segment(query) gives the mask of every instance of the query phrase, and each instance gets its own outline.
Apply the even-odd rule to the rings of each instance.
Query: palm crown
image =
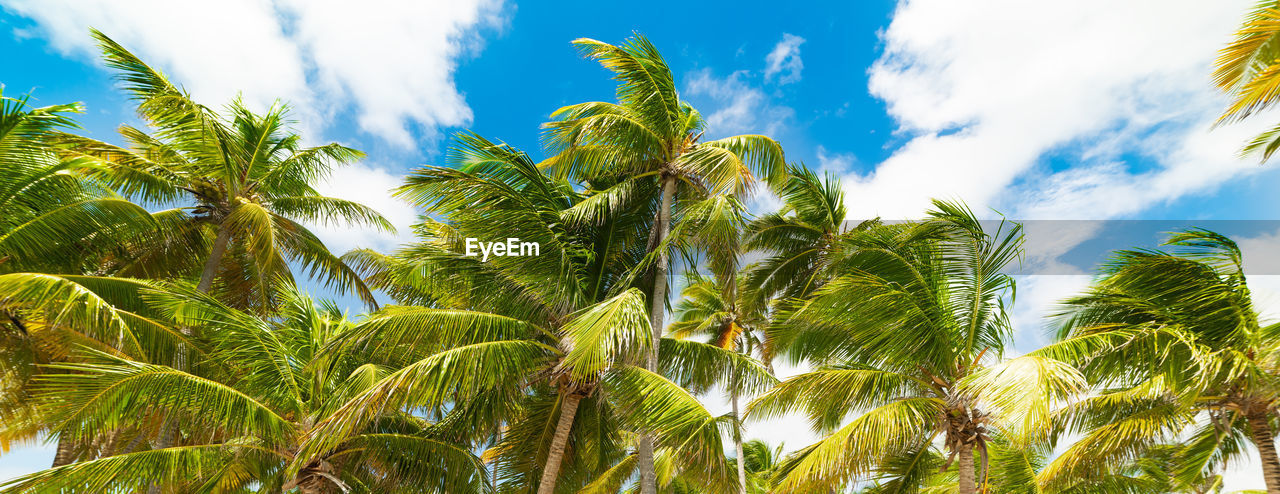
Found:
[[[589,102],[563,107],[552,114],[554,120],[544,125],[547,147],[555,155],[542,164],[561,175],[590,180],[605,176],[618,176],[633,180],[671,178],[704,194],[745,193],[755,181],[753,171],[770,180],[782,180],[784,172],[781,147],[770,138],[758,135],[744,135],[702,142],[705,122],[697,111],[678,96],[670,69],[655,47],[645,37],[636,37],[620,45],[613,45],[590,39],[574,40],[585,57],[597,60],[618,79],[617,103]]]
[[[82,110],[75,104],[30,108],[26,97],[12,98],[4,96],[0,87],[0,161],[4,166],[4,173],[0,175],[0,273],[27,271],[70,273],[101,270],[101,263],[141,236],[154,233],[156,224],[145,210],[120,197],[103,183],[85,177],[93,168],[84,160],[62,160],[55,154],[54,140],[57,132],[75,126],[69,116]]]
[[[101,165],[97,176],[129,195],[159,204],[186,202],[191,205],[160,213],[166,237],[143,245],[119,272],[131,276],[185,276],[202,266],[198,287],[205,291],[213,289],[239,306],[269,306],[273,283],[293,280],[286,261],[292,261],[340,290],[353,292],[371,306],[375,300],[358,276],[326,248],[321,240],[298,221],[321,223],[364,223],[389,231],[393,227],[378,213],[358,203],[317,194],[312,184],[328,175],[334,165],[352,162],[363,154],[338,144],[303,148],[300,136],[288,130],[287,107],[278,103],[260,115],[249,110],[238,100],[230,103],[225,117],[194,101],[165,76],[104,35],[95,31],[108,65],[119,72],[125,88],[138,103],[138,114],[156,131],[151,134],[125,124],[119,131],[129,144],[128,149],[83,137],[64,135],[61,139],[71,155],[95,160]]]
[[[5,487],[15,492],[41,492],[45,489],[87,489],[95,491],[125,491],[157,484],[186,491],[246,489],[250,484],[283,491],[326,492],[393,489],[406,484],[479,492],[488,486],[482,463],[469,450],[446,440],[445,426],[432,424],[410,414],[390,411],[379,414],[379,421],[350,434],[324,457],[299,457],[301,440],[354,395],[358,395],[390,371],[350,355],[331,352],[329,344],[352,325],[331,302],[318,307],[310,298],[288,291],[278,294],[281,309],[269,320],[228,307],[205,294],[178,287],[145,287],[139,291],[150,307],[171,324],[203,327],[201,341],[187,343],[203,357],[190,371],[90,350],[80,362],[60,364],[35,387],[34,398],[47,420],[60,425],[53,431],[80,444],[99,444],[100,457],[15,479]],[[170,421],[177,422],[182,433],[174,445],[152,449],[145,440]],[[165,414],[168,420],[145,420]]]
[[[1269,489],[1280,489],[1280,467],[1271,430],[1280,396],[1280,325],[1261,326],[1244,276],[1242,252],[1232,240],[1210,231],[1192,230],[1172,235],[1168,243],[1172,251],[1119,251],[1107,265],[1088,294],[1065,301],[1059,342],[1036,352],[1078,364],[1084,375],[1102,388],[1100,393],[1062,411],[1059,420],[1066,429],[1086,435],[1053,463],[1047,476],[1081,476],[1107,462],[1123,461],[1142,454],[1147,448],[1189,434],[1176,477],[1185,484],[1214,471],[1243,453],[1239,445],[1250,441],[1258,447]]]
[[[805,166],[791,166],[789,176],[780,189],[780,197],[783,201],[783,208],[778,211],[764,214],[749,224],[745,244],[746,250],[764,253],[766,257],[752,265],[744,279],[744,284],[760,298],[804,298],[819,288],[829,277],[828,270],[832,261],[839,257],[840,250],[855,244],[858,233],[880,223],[876,220],[867,220],[855,225],[847,225],[847,216],[842,185],[833,174],[821,178]]]
[[[627,430],[645,430],[660,435],[663,448],[686,453],[678,457],[677,469],[703,472],[711,482],[725,467],[718,451],[718,424],[692,396],[661,376],[634,366],[652,352],[644,299],[630,270],[646,253],[634,218],[616,214],[635,206],[608,200],[541,173],[526,153],[465,133],[450,154],[452,167],[419,168],[399,192],[444,220],[425,219],[418,231],[428,238],[389,257],[367,252],[351,254],[352,262],[362,267],[375,285],[425,307],[393,306],[352,333],[351,344],[369,346],[375,354],[409,349],[404,367],[346,406],[348,417],[331,422],[316,444],[341,436],[348,424],[360,423],[362,410],[390,407],[438,408],[454,403],[451,420],[471,422],[481,417],[506,426],[491,453],[500,482],[509,488],[538,486],[539,492],[563,492],[586,486],[611,485],[616,476],[597,477],[600,471],[627,472]],[[505,238],[513,233],[541,245],[541,255],[533,258],[494,258],[487,261],[465,254],[463,238]],[[672,359],[708,358],[695,347]],[[712,361],[735,363],[733,357],[711,356]],[[485,427],[480,435],[497,432]]]
[[[948,455],[947,464],[958,458],[959,492],[974,493],[978,470],[985,471],[987,444],[996,429],[1026,429],[1014,419],[1047,413],[1048,403],[1031,404],[1007,393],[1022,385],[1053,397],[1077,390],[1075,375],[1050,361],[999,361],[1011,334],[1004,301],[1013,288],[1013,279],[1001,271],[1020,256],[1021,227],[1002,222],[994,232],[987,232],[968,210],[955,204],[936,202],[932,219],[919,224],[881,226],[867,232],[860,249],[848,252],[834,264],[835,276],[806,300],[784,310],[771,330],[776,345],[794,360],[808,359],[819,368],[787,380],[748,406],[748,417],[768,417],[792,411],[805,412],[818,430],[834,432],[788,459],[777,472],[781,492],[802,492],[833,488],[859,477],[875,477],[904,489],[913,489],[939,465],[931,460],[936,439]],[[862,414],[845,423],[845,417],[857,411]],[[1045,378],[1034,385],[1020,381]],[[985,460],[975,468],[975,454]]]
[[[629,196],[648,183],[655,183],[650,199],[658,204],[648,231],[650,255],[647,259],[652,285],[648,297],[652,344],[656,348],[660,343],[667,297],[670,234],[679,199],[696,201],[709,196],[746,193],[753,186],[755,172],[774,183],[785,175],[783,151],[776,141],[761,135],[744,135],[702,142],[705,123],[699,112],[680,98],[670,69],[654,45],[639,35],[617,46],[587,38],[573,41],[585,57],[596,60],[613,73],[618,83],[617,103],[587,102],[561,108],[551,115],[554,120],[544,125],[546,146],[553,155],[541,165],[557,175],[600,187],[605,197]],[[653,465],[652,438],[644,436],[640,444],[641,494],[656,494],[656,479]],[[658,365],[656,352],[651,354],[646,367],[653,371]]]
[[[1275,105],[1280,98],[1280,4],[1274,0],[1260,0],[1246,15],[1232,42],[1221,50],[1215,63],[1214,80],[1219,89],[1228,94],[1231,100],[1228,107],[1218,120],[1218,124],[1237,122]],[[1244,155],[1258,154],[1263,161],[1270,158],[1280,147],[1280,126],[1275,126],[1258,135],[1248,142],[1240,152]]]

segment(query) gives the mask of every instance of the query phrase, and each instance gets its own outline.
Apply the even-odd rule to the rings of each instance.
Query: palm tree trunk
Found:
[[[224,223],[219,225],[218,229],[218,233],[211,250],[210,255],[205,264],[197,289],[201,292],[207,293],[211,287],[213,280],[217,273],[217,269],[226,250],[230,235],[230,228],[226,225],[224,219]]]
[[[57,467],[67,465],[73,463],[75,458],[75,448],[70,438],[63,436],[59,436],[57,443],[56,452],[52,463],[52,467]]]
[[[735,431],[734,436],[735,450],[737,461],[737,472],[739,484],[739,494],[746,494],[747,490],[746,483],[745,460],[742,438],[742,428],[739,410],[739,398],[736,393],[731,393],[731,401],[732,411],[735,421]]]
[[[958,489],[958,494],[974,494],[977,492],[976,485],[976,477],[973,450],[972,445],[961,445],[958,455],[959,456],[958,467],[959,472]]]
[[[652,350],[644,368],[654,372],[658,372],[658,350],[664,326],[664,315],[666,298],[668,262],[668,250],[662,247],[670,231],[670,218],[676,183],[674,176],[664,177],[661,199],[661,204],[654,226],[657,232],[655,248],[659,249],[657,262],[654,267],[653,287],[650,299],[650,321],[652,333]],[[637,450],[640,472],[640,494],[657,494],[657,482],[654,464],[654,437],[649,434],[642,434]]]
[[[538,494],[550,494],[554,492],[567,441],[581,397],[575,393],[565,393],[562,398],[560,413],[557,425],[550,447],[545,467],[540,480]]]
[[[1259,452],[1262,465],[1263,474],[1268,494],[1280,494],[1280,458],[1277,454],[1276,443],[1270,427],[1268,414],[1264,412],[1256,412],[1248,415],[1247,419],[1252,433],[1252,440]]]

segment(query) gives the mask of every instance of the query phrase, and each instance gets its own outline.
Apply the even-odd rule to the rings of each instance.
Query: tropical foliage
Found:
[[[17,492],[80,490],[87,492],[127,492],[158,484],[177,492],[238,491],[252,487],[274,491],[326,492],[343,491],[395,492],[404,485],[437,486],[451,490],[488,491],[488,480],[480,460],[464,447],[449,440],[448,428],[396,410],[385,410],[367,426],[346,436],[324,455],[302,456],[304,440],[352,397],[363,393],[390,371],[355,355],[335,351],[333,341],[353,326],[332,302],[317,303],[295,292],[278,293],[279,308],[270,320],[228,307],[210,296],[186,287],[141,286],[137,295],[162,321],[175,326],[201,326],[202,338],[187,343],[202,356],[188,371],[86,348],[77,363],[60,364],[34,386],[31,399],[60,436],[95,449],[95,458],[54,468],[9,482],[7,489]],[[181,433],[172,446],[149,448],[145,440],[167,421],[178,421]]]
[[[960,493],[973,493],[988,477],[988,446],[994,433],[1035,434],[1024,428],[1023,418],[1043,415],[1053,403],[1083,391],[1079,374],[1051,359],[1000,361],[1012,334],[1005,303],[1014,282],[1003,270],[1021,254],[1021,226],[1000,221],[990,233],[968,210],[957,204],[935,202],[930,221],[873,230],[832,264],[840,273],[802,302],[779,312],[771,330],[774,343],[793,360],[817,363],[815,370],[790,378],[749,405],[750,416],[772,417],[791,412],[803,412],[818,431],[832,431],[819,442],[802,449],[780,467],[780,489],[790,492],[830,490],[858,478],[876,477],[889,489],[903,489],[924,481],[941,466],[945,469],[954,462],[958,470],[957,487]],[[935,443],[941,443],[945,461],[935,453]]]
[[[13,98],[4,96],[0,87],[0,162],[4,162],[4,173],[0,175],[0,273],[35,271],[71,273],[102,270],[102,264],[121,252],[130,242],[155,231],[157,225],[146,210],[121,197],[105,184],[87,177],[92,168],[86,160],[59,160],[54,143],[59,132],[75,127],[71,116],[82,111],[78,104],[70,104],[31,108],[27,97]]]
[[[1231,100],[1218,121],[1218,125],[1241,121],[1273,106],[1280,100],[1280,2],[1273,0],[1260,0],[1246,15],[1233,40],[1219,52],[1213,74],[1214,82]],[[1280,124],[1261,133],[1246,143],[1241,152],[1244,155],[1257,155],[1264,162],[1280,148]]]
[[[553,121],[544,125],[546,146],[553,155],[541,165],[560,177],[570,177],[597,186],[603,201],[639,194],[642,187],[657,206],[648,228],[648,251],[655,255],[645,263],[650,270],[649,313],[653,347],[659,347],[667,299],[671,228],[680,222],[681,203],[697,202],[709,196],[748,193],[756,180],[753,172],[771,181],[780,181],[785,174],[783,152],[779,144],[765,135],[743,135],[702,142],[706,123],[699,112],[680,98],[670,69],[652,42],[640,35],[618,46],[590,39],[578,39],[573,42],[585,57],[596,60],[613,73],[618,83],[617,102],[589,102],[563,107],[552,114]],[[656,494],[652,437],[642,434],[639,455],[642,494]],[[649,370],[656,370],[658,364],[655,351],[645,364]]]
[[[423,356],[370,391],[364,407],[450,407],[455,420],[487,424],[478,433],[497,436],[486,457],[493,463],[500,485],[512,490],[537,484],[539,492],[572,492],[585,486],[609,483],[633,466],[634,433],[651,433],[679,471],[704,473],[703,482],[718,485],[728,478],[719,447],[721,420],[709,414],[689,393],[667,379],[641,366],[653,351],[645,299],[638,278],[628,271],[647,254],[642,235],[643,219],[615,214],[637,206],[629,203],[599,203],[594,193],[575,190],[569,182],[542,173],[525,153],[474,135],[461,135],[450,155],[452,167],[428,167],[415,171],[398,193],[447,221],[427,220],[418,228],[423,240],[387,257],[370,251],[352,253],[348,258],[365,269],[375,286],[417,305],[391,307],[352,334],[353,344],[394,350],[397,355]],[[465,238],[504,238],[507,231],[521,232],[521,240],[539,242],[541,255],[533,257],[496,257],[487,261],[466,254]],[[668,345],[676,376],[682,366],[733,371],[753,364],[717,347],[689,348]],[[337,422],[324,435],[328,441],[345,432]],[[767,384],[767,374],[752,381]]]
[[[862,231],[880,224],[875,219],[852,224],[847,216],[841,182],[831,173],[822,178],[805,166],[793,166],[780,191],[783,207],[778,211],[762,215],[748,225],[746,247],[748,251],[765,253],[767,257],[756,263],[744,279],[748,288],[760,298],[801,299],[810,295],[828,280],[829,269],[842,244],[856,240]]]
[[[100,32],[94,31],[108,67],[116,70],[126,92],[137,102],[137,114],[153,129],[153,133],[124,124],[118,130],[129,146],[123,147],[67,133],[60,137],[66,155],[97,164],[93,175],[129,196],[154,205],[187,204],[154,214],[163,226],[160,237],[139,245],[115,271],[126,276],[159,278],[197,276],[200,291],[214,291],[237,307],[270,307],[277,282],[292,282],[289,261],[341,291],[352,291],[370,306],[376,302],[361,279],[324,246],[323,242],[299,221],[335,224],[366,224],[392,231],[392,225],[374,210],[355,202],[319,195],[313,186],[328,175],[335,164],[349,163],[363,156],[360,152],[334,143],[308,148],[301,145],[302,137],[289,129],[288,107],[278,102],[261,115],[253,112],[237,99],[229,104],[224,115],[196,102],[161,73]]]
[[[1053,343],[1015,356],[1011,318],[1017,283],[1008,273],[1023,257],[1022,225],[999,217],[986,221],[959,201],[936,201],[924,219],[851,222],[840,179],[786,161],[780,143],[760,134],[721,138],[679,93],[670,69],[652,42],[638,36],[616,45],[582,38],[573,45],[615,75],[616,101],[579,103],[556,110],[543,127],[544,159],[471,132],[456,133],[441,164],[416,168],[391,193],[420,209],[411,240],[390,251],[331,252],[306,225],[352,224],[392,230],[388,220],[362,204],[321,195],[316,188],[334,169],[364,156],[340,144],[305,147],[282,102],[258,112],[237,99],[214,111],[110,38],[94,30],[105,60],[135,103],[145,128],[120,127],[122,146],[78,135],[75,104],[34,108],[26,97],[0,99],[0,448],[42,440],[58,444],[52,468],[0,483],[0,492],[638,493],[1104,493],[1219,492],[1228,466],[1247,459],[1261,463],[1269,493],[1280,493],[1275,434],[1280,425],[1280,327],[1261,318],[1246,281],[1242,251],[1230,238],[1201,229],[1174,233],[1163,250],[1121,250],[1102,266],[1086,292],[1063,302]],[[1246,117],[1274,103],[1276,4],[1263,2],[1222,57],[1216,81],[1235,98],[1223,122]],[[812,444],[769,445],[746,437],[746,422],[806,419],[820,439]],[[303,274],[368,306],[360,315],[298,291],[294,277]],[[476,256],[474,243],[516,238],[527,256]],[[781,208],[755,215],[746,205],[761,191],[778,196]],[[1280,144],[1273,131],[1248,146],[1266,159]],[[780,381],[774,373],[785,365],[799,369]]]
[[[1142,456],[1149,448],[1182,439],[1179,468],[1171,472],[1181,482],[1192,483],[1246,454],[1245,443],[1257,448],[1269,491],[1280,490],[1280,464],[1273,433],[1280,395],[1280,326],[1260,324],[1244,274],[1243,255],[1234,241],[1213,232],[1194,230],[1172,235],[1167,244],[1172,251],[1121,251],[1104,267],[1103,274],[1087,294],[1067,301],[1060,332],[1061,341],[1037,352],[1071,361],[1100,388],[1097,393],[1060,411],[1056,419],[1065,430],[1085,436],[1051,464],[1046,477],[1075,476]]]

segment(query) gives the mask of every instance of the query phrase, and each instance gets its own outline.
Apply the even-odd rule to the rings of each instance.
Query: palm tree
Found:
[[[1213,75],[1215,84],[1225,93],[1231,97],[1231,102],[1218,120],[1218,124],[1238,122],[1272,106],[1280,99],[1280,93],[1275,90],[1280,81],[1280,2],[1273,0],[1260,0],[1246,15],[1232,42],[1220,50]],[[1261,161],[1266,161],[1280,146],[1280,126],[1276,126],[1258,135],[1243,147],[1242,154],[1261,154]]]
[[[277,103],[263,114],[252,113],[239,99],[230,103],[225,117],[197,103],[160,73],[96,29],[92,35],[98,40],[108,66],[118,71],[125,88],[138,103],[138,114],[155,130],[152,134],[124,124],[119,131],[129,145],[127,149],[81,136],[65,135],[60,138],[70,156],[92,159],[102,170],[96,175],[128,195],[158,204],[185,203],[189,205],[165,212],[165,236],[148,243],[117,271],[120,275],[147,277],[185,276],[198,271],[198,290],[213,290],[238,306],[270,306],[269,296],[277,292],[269,286],[278,280],[293,281],[286,258],[343,291],[352,291],[370,306],[377,304],[358,276],[326,248],[321,240],[298,221],[334,224],[368,224],[387,231],[394,229],[381,215],[361,204],[318,194],[312,184],[327,176],[334,166],[356,161],[362,153],[335,143],[303,148],[300,136],[289,129],[288,106]]]
[[[1222,485],[1222,475],[1206,474],[1193,480],[1190,485],[1183,485],[1170,473],[1177,470],[1179,460],[1186,447],[1180,444],[1157,445],[1151,448],[1143,455],[1118,463],[1099,465],[1100,469],[1086,476],[1053,478],[1045,475],[1053,450],[1048,442],[1019,447],[1005,441],[994,441],[991,450],[992,473],[988,491],[997,494],[1050,492],[1067,494],[1086,493],[1206,494],[1220,492]]]
[[[748,474],[747,490],[748,494],[767,494],[770,490],[770,481],[773,476],[774,471],[783,459],[783,447],[780,443],[777,447],[771,447],[766,443],[760,440],[748,440],[743,445],[742,455],[734,461],[743,463],[743,468]]]
[[[150,289],[143,296],[174,325],[201,326],[203,352],[191,371],[133,360],[103,351],[85,350],[85,361],[55,365],[58,372],[44,376],[32,398],[61,434],[88,443],[110,437],[99,458],[54,468],[11,480],[2,485],[6,492],[99,491],[128,492],[157,482],[185,492],[212,490],[239,492],[249,488],[310,493],[360,491],[384,492],[409,486],[436,491],[488,492],[489,488],[481,461],[466,448],[443,439],[449,425],[428,423],[415,415],[389,410],[379,414],[379,420],[348,435],[324,457],[299,459],[299,443],[351,398],[367,390],[390,370],[362,362],[356,355],[333,353],[330,344],[352,325],[330,301],[317,305],[309,298],[288,290],[276,295],[281,303],[275,316],[266,319],[228,307],[202,292],[176,287]],[[158,408],[181,423],[182,437],[175,445],[150,450],[137,438],[164,427],[152,418]]]
[[[1116,463],[1141,455],[1154,445],[1177,440],[1187,444],[1177,476],[1185,485],[1245,454],[1244,444],[1252,443],[1259,452],[1268,493],[1280,493],[1280,460],[1277,456],[1274,436],[1280,397],[1280,325],[1261,326],[1244,274],[1242,252],[1230,238],[1204,230],[1191,230],[1171,235],[1166,245],[1172,250],[1119,251],[1101,270],[1101,275],[1086,294],[1066,301],[1059,332],[1060,341],[1035,353],[1077,363],[1086,377],[1102,389],[1096,394],[1062,411],[1058,420],[1068,430],[1086,435],[1049,466],[1049,475],[1079,477],[1102,463]]]
[[[795,411],[805,412],[817,430],[832,431],[820,441],[797,452],[779,467],[777,492],[811,492],[836,488],[856,478],[873,476],[913,490],[935,466],[930,460],[935,440],[940,440],[949,466],[957,459],[958,493],[976,493],[977,473],[986,471],[987,445],[994,430],[1015,430],[1032,437],[1040,420],[1053,404],[1081,387],[1076,374],[1049,359],[1016,359],[995,365],[1012,336],[1005,304],[1015,282],[1001,270],[1021,255],[1021,225],[1002,223],[991,233],[962,205],[936,201],[928,222],[877,227],[865,239],[878,238],[880,246],[860,249],[835,262],[836,276],[806,299],[778,314],[770,333],[778,347],[794,360],[807,360],[817,369],[786,380],[748,406],[747,417],[771,417]],[[1027,394],[1045,393],[1039,400]]]
[[[97,263],[141,235],[153,233],[157,225],[144,209],[118,196],[101,183],[84,176],[92,168],[83,160],[60,160],[55,153],[53,143],[56,131],[75,127],[70,115],[82,111],[78,104],[31,108],[27,97],[15,98],[5,97],[0,87],[0,162],[5,170],[0,176],[0,273],[31,271],[66,273],[94,272]]]
[[[840,252],[856,246],[856,237],[862,232],[881,223],[877,220],[868,220],[849,226],[844,201],[843,189],[838,177],[830,173],[821,178],[805,166],[790,166],[787,179],[779,192],[784,206],[778,211],[763,215],[748,225],[745,247],[747,251],[762,252],[768,256],[750,266],[743,283],[761,298],[789,299],[806,297],[826,282],[831,261],[840,257]]]
[[[368,410],[410,408],[438,410],[450,421],[479,424],[477,440],[492,437],[492,424],[505,424],[499,444],[487,453],[503,486],[513,489],[537,487],[539,493],[575,491],[618,464],[626,469],[628,430],[659,434],[662,447],[679,452],[678,469],[700,472],[713,485],[726,469],[719,445],[719,420],[709,415],[693,396],[660,375],[633,365],[646,359],[651,343],[644,298],[631,269],[647,252],[640,232],[646,216],[628,213],[641,206],[545,175],[525,153],[471,134],[461,134],[449,155],[452,167],[428,167],[416,170],[398,192],[443,221],[427,218],[417,229],[426,239],[387,256],[364,250],[347,258],[367,273],[371,284],[417,306],[391,306],[356,329],[348,343],[395,361],[396,372],[344,406],[344,411],[313,436],[311,451],[323,452],[353,425],[362,423]],[[530,257],[468,257],[464,239],[510,239],[538,243],[540,254]],[[736,363],[727,351],[701,360]]]
[[[767,323],[767,318],[762,312],[749,310],[745,298],[738,294],[736,288],[727,287],[731,282],[723,281],[695,273],[690,273],[675,312],[675,321],[667,328],[671,338],[684,339],[697,335],[707,337],[707,343],[751,357],[757,354],[764,355],[764,336],[761,331]],[[737,458],[744,457],[739,405],[740,393],[731,375],[730,382],[724,383],[728,392],[733,416],[737,423],[732,437]],[[745,462],[738,461],[736,465],[739,484],[739,492],[745,494],[748,488]]]
[[[601,193],[607,196],[631,196],[641,186],[658,192],[653,199],[658,205],[649,228],[652,274],[653,286],[648,294],[652,347],[658,350],[667,300],[668,240],[679,200],[696,199],[710,195],[747,192],[754,182],[753,171],[770,180],[780,180],[785,171],[782,148],[773,140],[761,135],[743,135],[701,142],[705,123],[698,112],[679,98],[671,71],[654,45],[640,35],[617,46],[586,38],[573,41],[585,57],[597,60],[618,79],[617,103],[589,102],[563,107],[552,114],[553,121],[545,124],[547,149],[555,155],[542,164],[560,176],[573,176],[583,182],[605,180],[612,185]],[[652,438],[642,437],[640,445],[641,494],[656,494],[656,476],[654,472]],[[645,364],[648,370],[658,369],[656,351]]]
[[[716,195],[685,207],[684,220],[677,228],[675,238],[689,240],[680,243],[684,248],[695,247],[703,253],[712,274],[709,278],[692,268],[686,272],[686,285],[676,306],[675,319],[667,331],[673,338],[682,339],[698,336],[707,337],[707,343],[754,358],[757,354],[766,368],[770,368],[762,329],[767,323],[767,305],[746,294],[739,285],[739,262],[742,250],[742,233],[747,221],[746,209],[734,196]],[[732,436],[738,458],[743,454],[741,418],[739,401],[742,391],[737,384],[737,376],[729,376],[727,381],[714,383],[723,386],[728,391],[732,414],[736,425]],[[738,462],[739,491],[745,494],[747,481],[744,465]],[[709,390],[694,387],[689,383],[681,383],[698,393]]]
[[[108,449],[102,445],[121,433],[133,433],[133,429],[105,431],[103,436],[91,440],[56,434],[57,423],[38,407],[32,397],[33,389],[56,364],[83,362],[81,349],[87,348],[124,358],[177,366],[183,361],[176,350],[181,347],[199,349],[198,343],[170,325],[157,323],[156,314],[141,302],[141,293],[156,288],[147,281],[75,275],[59,276],[35,273],[0,274],[0,312],[6,319],[0,327],[0,415],[6,417],[0,429],[0,444],[6,448],[14,441],[33,441],[44,435],[57,438],[57,450],[54,460],[54,467],[91,457]]]
[[[82,111],[78,104],[31,108],[28,97],[5,98],[0,87],[0,163],[5,171],[0,176],[0,273],[39,272],[73,274],[102,272],[102,265],[156,232],[157,224],[146,210],[122,198],[101,183],[86,176],[93,168],[85,160],[59,159],[53,144],[58,131],[76,127],[71,115]],[[33,308],[10,303],[17,292],[7,292],[0,300],[0,348],[5,364],[1,379],[0,414],[6,416],[6,431],[0,434],[0,443],[33,438],[43,425],[25,400],[30,383],[41,371],[35,366],[61,360],[72,343],[61,331],[45,331],[42,321],[28,319]],[[75,445],[60,440],[55,465],[70,461]],[[102,337],[93,328],[77,328]],[[81,338],[87,333],[74,333]],[[56,291],[70,297],[69,292]]]
[[[1185,447],[1179,444],[1161,445],[1153,448],[1142,456],[1120,463],[1100,465],[1098,470],[1080,477],[1049,477],[1044,474],[1054,452],[1053,441],[1038,441],[1020,445],[996,436],[988,445],[990,460],[990,475],[980,490],[993,494],[1035,494],[1039,493],[1082,494],[1112,493],[1117,494],[1207,494],[1221,492],[1222,475],[1211,474],[1198,479],[1191,486],[1181,487],[1169,472],[1176,470],[1179,456]],[[958,477],[955,467],[926,474],[917,492],[942,494],[955,491]],[[898,492],[916,492],[896,480],[863,486],[856,491],[860,494],[880,494]],[[940,455],[932,455],[925,459],[933,465],[941,465],[944,460]]]

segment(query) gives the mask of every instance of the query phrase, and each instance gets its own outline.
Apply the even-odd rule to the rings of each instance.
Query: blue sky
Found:
[[[612,98],[614,84],[602,68],[579,57],[568,43],[579,36],[616,43],[639,31],[662,48],[683,93],[711,121],[710,136],[765,132],[781,141],[790,159],[842,175],[853,216],[918,217],[931,197],[963,199],[982,212],[993,207],[1018,219],[1111,219],[1272,220],[1280,214],[1280,167],[1239,160],[1234,154],[1245,137],[1278,119],[1266,114],[1247,124],[1209,129],[1224,101],[1209,83],[1210,63],[1251,1],[1154,0],[1057,2],[1017,0],[870,0],[850,2],[502,2],[491,0],[362,2],[359,10],[342,1],[240,0],[191,5],[145,0],[0,0],[0,53],[6,54],[0,79],[8,96],[30,91],[38,105],[83,101],[89,110],[80,120],[88,134],[112,141],[117,124],[134,121],[133,112],[95,56],[86,28],[96,26],[163,70],[207,104],[221,104],[240,91],[252,105],[283,98],[293,102],[300,126],[314,142],[336,140],[367,151],[368,160],[335,176],[324,192],[368,202],[405,228],[415,213],[384,193],[415,165],[440,163],[451,133],[466,128],[539,154],[538,125],[560,105]],[[1049,276],[1024,279],[1015,316],[1024,351],[1042,341],[1039,319],[1054,301],[1084,285],[1086,276]],[[325,227],[321,236],[338,251],[361,245],[390,248],[401,238]],[[0,479],[48,460],[34,454],[0,456]],[[1259,295],[1280,301],[1280,282],[1259,276]],[[1067,243],[1088,241],[1088,231],[1065,236]],[[777,428],[777,439],[800,433],[791,428]],[[753,204],[759,210],[775,204],[764,196]]]
[[[836,3],[817,11],[761,2],[730,8],[718,3],[654,2],[651,8],[622,10],[602,2],[506,4],[500,18],[476,27],[456,63],[455,82],[472,114],[468,124],[413,129],[415,143],[406,149],[342,121],[352,113],[349,107],[324,124],[321,138],[352,143],[369,153],[372,160],[390,169],[403,170],[420,163],[434,163],[448,144],[447,135],[464,127],[534,152],[538,150],[538,126],[557,107],[577,102],[611,98],[614,86],[603,69],[580,58],[569,42],[583,36],[617,43],[638,31],[660,45],[684,89],[703,74],[722,80],[736,76],[743,86],[763,91],[770,104],[785,107],[786,122],[780,122],[774,136],[787,144],[790,159],[816,163],[818,145],[833,153],[849,153],[861,163],[875,163],[888,155],[893,127],[882,102],[865,92],[867,67],[876,59],[880,46],[876,32],[888,24],[894,1]],[[81,120],[93,135],[111,138],[116,124],[133,117],[128,104],[87,49],[87,30],[54,35],[84,40],[53,41],[38,19],[22,15],[21,3],[0,13],[5,32],[0,48],[13,55],[3,81],[8,92],[33,92],[40,103],[83,101],[91,111]],[[766,56],[788,35],[800,38],[801,57],[809,62],[786,84],[777,84],[787,73],[765,82]],[[400,63],[414,63],[413,49],[386,45],[375,49],[393,51]],[[147,54],[148,46],[128,43],[128,36],[100,24],[93,24],[140,53]],[[713,108],[726,103],[701,92],[688,97],[701,108]],[[156,62],[189,89],[198,84]],[[674,13],[692,22],[674,23],[666,19]],[[824,58],[832,63],[813,63]],[[766,130],[763,125],[748,130]]]
[[[264,104],[277,97],[293,102],[300,124],[312,140],[338,140],[369,152],[367,167],[394,177],[421,163],[439,163],[451,133],[466,128],[538,154],[538,125],[560,105],[612,97],[613,84],[604,70],[578,57],[568,41],[581,36],[616,42],[640,31],[662,48],[685,95],[714,123],[708,134],[767,133],[784,143],[789,159],[846,175],[851,209],[860,216],[913,217],[928,197],[957,198],[1018,217],[1089,219],[1121,218],[1268,219],[1278,204],[1270,192],[1278,177],[1271,169],[1242,165],[1217,141],[1197,151],[1217,159],[1192,168],[1221,170],[1179,180],[1159,173],[1179,165],[1166,145],[1194,132],[1228,144],[1246,128],[1207,130],[1206,120],[1221,101],[1208,85],[1208,60],[1236,20],[1238,9],[1188,5],[1172,19],[1147,19],[1167,37],[1111,32],[1132,13],[1080,8],[1080,14],[1115,12],[1116,23],[1097,22],[1062,26],[1064,42],[1026,43],[1022,51],[998,44],[1053,30],[1043,26],[972,36],[1030,11],[984,16],[975,24],[957,22],[981,8],[967,8],[942,29],[928,24],[947,21],[948,11],[929,2],[863,1],[794,8],[787,3],[655,3],[644,9],[623,8],[606,2],[525,3],[463,2],[430,23],[403,22],[380,40],[365,35],[386,19],[346,19],[340,13],[307,15],[289,0],[262,14],[262,33],[242,32],[241,40],[226,47],[216,16],[195,28],[160,32],[169,12],[144,6],[108,9],[87,1],[68,11],[53,2],[5,1],[0,49],[11,56],[2,80],[9,94],[31,91],[40,104],[82,100],[90,110],[81,120],[90,134],[111,140],[116,124],[134,119],[129,105],[97,62],[85,29],[93,24],[131,47],[209,103],[218,104],[242,90],[247,100]],[[347,32],[342,49],[329,49],[307,32]],[[212,10],[253,15],[255,1],[236,1]],[[1169,41],[1188,38],[1199,42],[1194,58],[1178,51]],[[422,41],[421,30],[435,27],[441,39]],[[388,16],[412,16],[387,3]],[[1144,180],[1162,190],[1140,195]],[[786,52],[770,72],[770,53]],[[1219,12],[1208,20],[1195,9]],[[381,85],[372,79],[403,81]],[[974,5],[1011,3],[989,0]]]

